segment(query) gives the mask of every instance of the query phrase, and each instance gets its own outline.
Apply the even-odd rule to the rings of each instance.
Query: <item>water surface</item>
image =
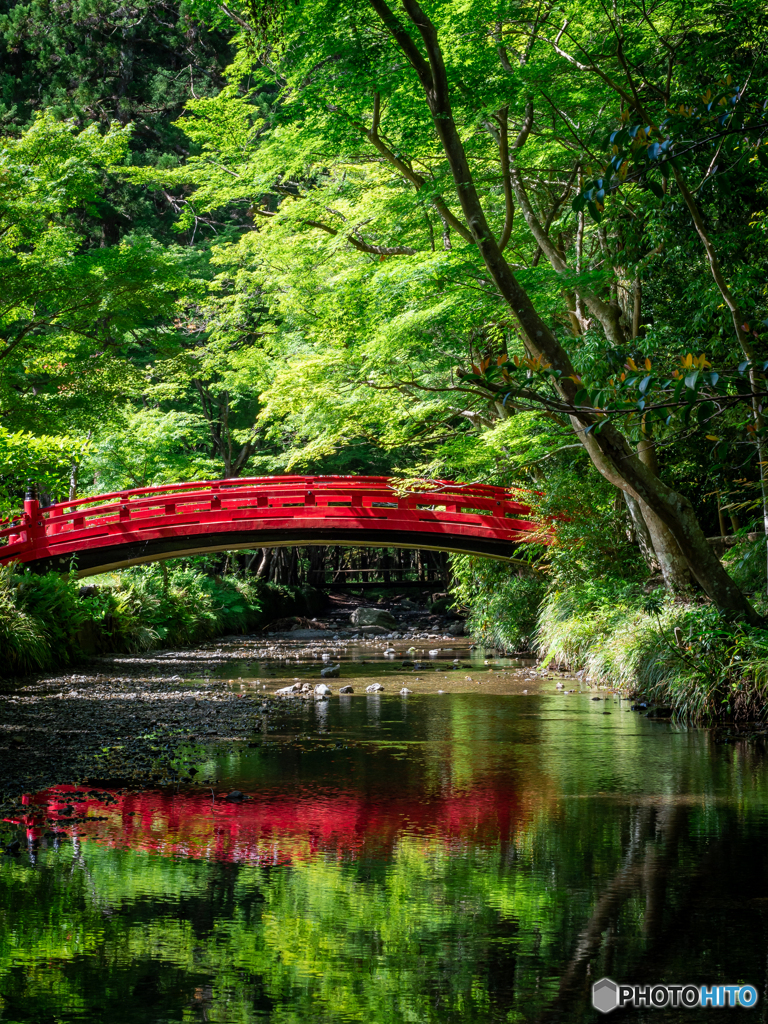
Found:
[[[462,684],[440,695],[434,685],[402,698],[391,685],[400,670],[373,653],[353,696],[306,702],[276,730],[185,749],[195,781],[153,790],[102,790],[62,786],[29,796],[14,828],[22,851],[0,858],[0,1022],[49,1022],[363,1022],[367,1024],[597,1020],[589,1004],[590,983],[604,974],[628,982],[752,983],[762,996],[750,1019],[764,1020],[768,897],[768,790],[762,738],[720,744],[711,733],[647,719],[607,693],[558,694],[550,680],[524,695],[522,674],[502,692]],[[712,1020],[746,1010],[631,1010],[635,1020]],[[377,672],[389,685],[381,696],[361,692]],[[474,654],[476,672],[510,668]],[[226,666],[236,684],[257,674],[249,670]]]

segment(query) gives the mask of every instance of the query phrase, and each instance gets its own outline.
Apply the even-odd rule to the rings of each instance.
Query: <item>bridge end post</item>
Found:
[[[24,503],[24,513],[22,519],[23,527],[26,533],[28,542],[34,543],[35,539],[45,530],[39,525],[40,507],[37,486],[33,480],[28,479]]]
[[[32,480],[28,478],[24,503],[24,511],[36,524],[39,511],[39,501],[37,487],[36,483]]]

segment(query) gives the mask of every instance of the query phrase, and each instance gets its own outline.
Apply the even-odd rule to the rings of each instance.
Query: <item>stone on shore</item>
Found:
[[[397,621],[387,610],[367,607],[358,607],[352,613],[350,619],[351,625],[360,627],[369,626],[376,626],[385,627],[385,632],[390,632],[397,627]]]

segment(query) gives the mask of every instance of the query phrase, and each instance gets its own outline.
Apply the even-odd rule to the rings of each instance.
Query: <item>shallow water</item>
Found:
[[[29,796],[15,826],[21,853],[0,858],[0,1022],[366,1022],[370,1024],[445,1022],[588,1021],[602,1019],[590,1006],[590,983],[606,974],[620,982],[752,983],[762,996],[750,1019],[766,1020],[765,988],[768,947],[768,779],[762,738],[720,745],[711,733],[646,719],[607,693],[556,693],[554,680],[530,679],[518,666],[462,647],[421,673],[384,657],[381,645],[347,649],[341,681],[355,685],[355,695],[302,703],[272,731],[184,748],[197,782],[156,790],[91,790],[62,786]],[[175,665],[192,680],[205,673],[250,688],[318,677],[320,653],[295,642],[283,659],[217,655],[220,645],[188,653]],[[725,1010],[638,1010],[624,1012],[640,1021],[718,1019]],[[385,694],[364,694],[372,678],[385,682]],[[403,680],[416,691],[405,698],[396,693]],[[243,792],[243,801],[224,799],[233,789]]]

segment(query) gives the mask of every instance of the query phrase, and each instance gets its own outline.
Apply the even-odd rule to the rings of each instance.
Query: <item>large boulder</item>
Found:
[[[389,632],[397,627],[397,622],[390,612],[383,609],[368,607],[358,607],[353,611],[350,621],[353,626],[378,626],[385,627]]]

